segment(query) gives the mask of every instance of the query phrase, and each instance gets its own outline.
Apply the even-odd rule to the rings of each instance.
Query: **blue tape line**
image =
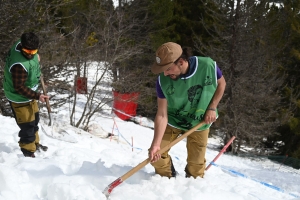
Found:
[[[233,170],[227,170],[230,172],[238,176],[244,177],[247,178],[249,178],[243,174]]]
[[[247,176],[239,172],[235,171],[231,169],[228,169],[219,165],[215,164],[217,163],[211,162],[211,164],[222,169],[227,171],[233,174],[241,177],[250,179],[259,183],[270,188],[278,191],[281,192],[285,193],[296,198],[300,198],[300,196],[297,195],[292,193],[288,193],[286,192],[282,189],[276,186],[260,181]]]
[[[126,139],[125,137],[124,139],[124,137],[120,132],[118,128],[116,128],[118,132],[118,133],[130,146],[135,149],[141,150],[143,149],[137,147],[131,146],[133,145],[129,143]]]
[[[299,198],[299,196],[291,193],[288,193],[289,195],[295,197],[295,198]]]

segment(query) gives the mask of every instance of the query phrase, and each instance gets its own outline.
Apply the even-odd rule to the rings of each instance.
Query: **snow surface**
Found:
[[[55,124],[49,128],[47,116],[42,118],[39,131],[41,143],[49,147],[47,152],[36,152],[36,158],[24,157],[19,148],[18,143],[19,139],[18,135],[19,129],[13,118],[0,116],[0,128],[1,132],[0,147],[0,200],[96,200],[107,199],[103,192],[107,186],[146,159],[153,135],[153,122],[143,117],[134,117],[136,123],[119,119],[112,111],[111,105],[107,105],[105,112],[95,114],[87,132],[69,125],[70,114],[69,110],[70,106],[68,103],[58,109],[53,109],[52,118]],[[186,163],[186,143],[183,139],[170,150],[178,176],[170,179],[155,174],[153,167],[149,164],[135,173],[114,189],[108,198],[112,200],[163,200],[167,199],[174,200],[197,200],[201,199],[216,200],[226,199],[237,200],[271,200],[300,199],[300,172],[291,168],[277,164],[265,159],[253,159],[224,154],[206,172],[204,178],[185,178],[184,170]],[[216,147],[220,146],[222,140],[210,137],[206,155],[207,165],[218,155],[219,151]],[[41,107],[41,114],[47,115],[46,107]],[[89,83],[92,83],[93,76],[89,76]],[[79,95],[83,102],[86,95]],[[82,109],[82,104],[78,104],[78,110]]]

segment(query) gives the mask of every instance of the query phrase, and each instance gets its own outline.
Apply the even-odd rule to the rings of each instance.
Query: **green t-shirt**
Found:
[[[204,115],[209,104],[216,90],[217,86],[217,68],[215,62],[211,58],[207,57],[197,57],[194,68],[196,69],[190,76],[174,80],[164,75],[163,73],[159,75],[159,82],[162,90],[167,100],[168,104],[168,124],[179,129],[184,130],[188,130],[195,126],[204,119]],[[203,130],[208,129],[211,125],[204,125],[197,130]]]
[[[4,92],[7,99],[13,102],[20,103],[28,102],[32,100],[16,92],[13,85],[13,84],[11,72],[10,71],[12,66],[17,64],[20,65],[26,70],[27,74],[27,79],[25,83],[25,86],[32,89],[33,91],[37,91],[39,80],[41,73],[40,67],[37,54],[36,53],[32,59],[28,59],[24,57],[20,51],[16,49],[17,45],[21,42],[20,41],[19,39],[13,46],[10,50],[8,56],[7,56],[5,65],[4,70],[4,77],[3,82]]]

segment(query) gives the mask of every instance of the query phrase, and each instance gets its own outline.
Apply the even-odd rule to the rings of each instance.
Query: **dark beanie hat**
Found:
[[[31,32],[27,32],[29,33],[23,33],[21,37],[21,43],[23,47],[27,49],[32,50],[38,49],[39,45],[39,40],[38,36],[37,36],[33,33]]]

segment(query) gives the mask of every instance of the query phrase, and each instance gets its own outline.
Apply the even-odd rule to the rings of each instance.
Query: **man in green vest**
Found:
[[[186,177],[203,177],[206,165],[205,155],[210,125],[217,119],[218,115],[217,107],[224,93],[226,82],[221,71],[213,60],[208,57],[200,57],[192,56],[190,48],[183,48],[178,44],[172,42],[168,42],[160,46],[156,52],[156,60],[151,69],[154,74],[159,74],[156,85],[158,108],[155,119],[154,126],[154,137],[149,152],[149,158],[157,174],[168,177],[176,177],[176,172],[171,158],[168,153],[170,149],[160,155],[156,152],[173,141],[179,136],[195,126],[201,121],[205,121],[205,124],[187,137],[187,164],[185,168]]]
[[[25,157],[35,157],[34,151],[39,150],[47,151],[48,147],[44,146],[39,143],[38,125],[39,121],[39,108],[36,100],[44,102],[50,97],[37,92],[39,83],[41,72],[39,63],[40,59],[37,53],[39,44],[39,38],[34,33],[30,32],[22,34],[21,39],[16,42],[9,51],[5,62],[3,85],[5,95],[9,102],[17,124],[20,128],[19,135],[20,138],[19,145]]]

